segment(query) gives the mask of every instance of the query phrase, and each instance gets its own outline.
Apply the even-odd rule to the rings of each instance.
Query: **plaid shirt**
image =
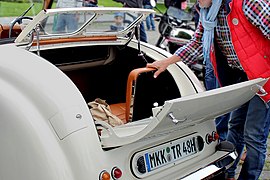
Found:
[[[227,15],[226,9],[224,5],[222,5],[219,12],[217,16],[217,25],[215,33],[215,38],[223,54],[226,58],[228,62],[229,66],[236,68],[243,69],[239,61],[233,46],[232,42],[229,28],[226,17]],[[250,22],[255,26],[259,28],[264,36],[270,40],[270,0],[245,0],[243,6],[243,10],[245,15]],[[194,36],[189,43],[179,49],[174,53],[182,59],[184,63],[189,64],[193,62],[198,56],[202,54],[202,43],[203,27],[201,23],[200,23],[196,31]]]

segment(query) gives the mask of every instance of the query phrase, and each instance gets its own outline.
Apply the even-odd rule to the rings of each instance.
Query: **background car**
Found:
[[[13,43],[5,41],[0,47],[1,57],[0,62],[0,79],[1,91],[0,112],[2,117],[0,129],[1,144],[0,159],[0,174],[3,179],[38,179],[43,180],[74,179],[78,180],[91,179],[158,179],[209,179],[221,173],[233,163],[237,155],[231,143],[225,142],[219,143],[214,122],[215,117],[235,109],[253,97],[266,80],[258,79],[209,91],[205,91],[201,83],[190,69],[181,62],[172,65],[157,78],[153,78],[154,69],[145,68],[147,62],[154,62],[170,56],[168,52],[149,44],[141,42],[136,39],[136,29],[140,23],[152,10],[128,8],[84,8],[50,9],[42,10],[23,30]],[[121,120],[122,125],[113,125],[109,122],[95,119],[88,104],[98,98],[105,100],[107,109]],[[69,15],[75,17],[77,29],[56,29],[59,17]],[[114,14],[120,12],[124,14],[123,29],[116,31],[109,29],[114,22]]]

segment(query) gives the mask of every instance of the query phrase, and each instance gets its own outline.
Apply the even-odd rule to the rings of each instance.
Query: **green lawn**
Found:
[[[24,12],[27,8],[31,6],[31,4],[29,3],[24,3],[8,2],[0,1],[0,17],[14,17],[18,16]],[[112,0],[99,0],[99,6],[110,7],[122,7],[122,3],[118,3]],[[38,13],[42,8],[43,3],[34,3],[34,7],[27,13],[28,16],[32,16]],[[165,10],[165,8],[163,4],[158,4],[157,6],[163,13]],[[54,8],[56,3],[54,3],[53,6]]]
[[[0,17],[8,17],[17,16],[23,13],[31,4],[27,3],[23,3],[7,2],[2,2],[1,0],[0,5]],[[34,7],[31,10],[27,15],[32,16],[33,14],[37,14],[42,8],[42,5],[44,4],[39,3],[35,3]]]

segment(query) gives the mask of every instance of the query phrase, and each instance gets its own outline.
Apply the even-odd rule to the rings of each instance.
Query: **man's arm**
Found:
[[[166,70],[168,66],[177,62],[182,61],[187,64],[191,63],[194,60],[202,53],[202,43],[201,41],[203,32],[203,28],[201,24],[202,23],[200,23],[195,33],[193,38],[184,46],[180,48],[175,52],[173,56],[169,57],[169,58],[158,61],[152,62],[154,63],[147,64],[147,68],[148,67],[156,68],[157,70],[154,74],[154,78],[155,78],[161,73]]]
[[[264,36],[270,40],[270,1],[268,0],[246,0],[244,5],[243,6],[243,10],[245,15],[252,24],[260,29]]]
[[[192,63],[197,57],[201,55],[203,51],[202,48],[202,41],[203,31],[203,27],[201,23],[200,22],[196,30],[192,39],[185,45],[177,50],[174,54],[175,55],[181,57],[181,58],[184,63],[188,65]]]

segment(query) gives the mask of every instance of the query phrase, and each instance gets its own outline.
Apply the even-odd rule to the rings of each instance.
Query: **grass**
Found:
[[[26,9],[31,6],[31,3],[22,3],[10,2],[0,1],[0,17],[16,17],[23,13]],[[118,3],[112,0],[99,0],[99,6],[110,7],[122,7],[122,3]],[[34,3],[34,5],[32,9],[25,15],[30,16],[36,15],[42,8],[43,4],[43,3]],[[162,4],[158,4],[157,7],[159,9],[163,12],[165,12],[166,9],[164,5]],[[53,7],[55,7],[56,3],[54,1]]]
[[[18,16],[24,12],[25,10],[29,8],[31,4],[29,3],[21,3],[9,2],[5,2],[1,1],[0,4],[0,17],[11,17]],[[27,13],[28,16],[32,16],[33,14],[37,14],[42,8],[43,3],[35,3],[34,7]]]

